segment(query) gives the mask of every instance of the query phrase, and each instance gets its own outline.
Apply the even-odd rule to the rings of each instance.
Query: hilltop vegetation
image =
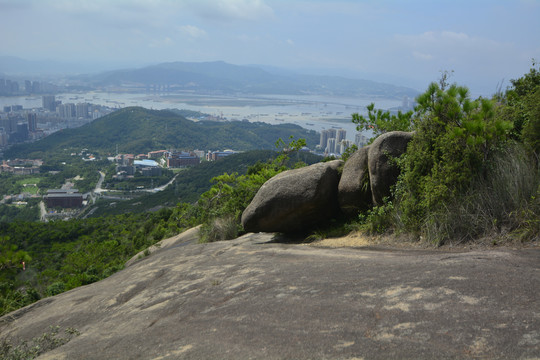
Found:
[[[426,239],[437,244],[467,241],[489,236],[495,244],[498,238],[516,238],[529,241],[540,239],[540,174],[539,170],[540,144],[540,73],[533,62],[533,68],[524,77],[512,81],[512,86],[504,93],[497,94],[491,99],[481,98],[470,100],[468,89],[448,82],[448,73],[444,74],[438,83],[432,83],[425,92],[417,98],[418,105],[414,112],[394,115],[376,110],[371,105],[367,119],[355,113],[353,120],[361,127],[373,127],[375,134],[393,130],[416,131],[405,155],[395,160],[402,173],[394,188],[392,199],[388,198],[383,206],[377,207],[360,216],[362,227],[373,232],[395,231]]]
[[[227,148],[241,151],[257,149],[273,149],[276,139],[292,135],[298,138],[305,138],[308,146],[314,147],[319,141],[319,135],[314,131],[304,129],[297,125],[289,124],[270,125],[265,123],[204,121],[194,122],[167,110],[151,110],[138,107],[127,107],[75,129],[65,129],[34,143],[15,146],[5,152],[4,158],[46,158],[66,149],[76,149],[89,148],[101,155],[115,154],[117,145],[120,152],[137,154],[162,149],[192,149],[222,150]]]

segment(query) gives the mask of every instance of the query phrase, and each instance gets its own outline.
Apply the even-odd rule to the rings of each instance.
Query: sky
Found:
[[[20,57],[29,60],[55,60],[121,68],[176,61],[198,62],[219,60],[238,65],[256,64],[279,67],[305,73],[338,75],[354,78],[363,78],[412,87],[422,92],[430,82],[439,80],[442,71],[453,71],[451,81],[469,87],[473,94],[493,95],[499,85],[508,86],[509,80],[520,77],[530,69],[533,58],[540,60],[540,0],[392,0],[127,0],[0,0],[0,55]]]

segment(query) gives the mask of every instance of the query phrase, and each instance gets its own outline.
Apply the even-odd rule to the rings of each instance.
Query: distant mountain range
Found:
[[[97,87],[118,86],[123,85],[127,86],[150,87],[154,85],[167,86],[173,91],[192,91],[200,93],[239,94],[272,94],[293,95],[308,94],[332,96],[343,96],[400,99],[406,96],[413,98],[420,94],[416,90],[406,87],[393,85],[369,80],[355,79],[339,76],[307,75],[276,67],[261,65],[233,65],[221,61],[211,62],[172,62],[131,69],[123,69],[96,73],[96,69],[112,68],[103,64],[78,64],[66,62],[46,61],[32,61],[10,56],[0,56],[0,73],[5,76],[46,75],[54,76],[67,75],[73,82]]]
[[[303,75],[285,71],[265,69],[255,66],[242,66],[229,64],[221,61],[215,62],[177,62],[165,63],[134,69],[117,70],[77,78],[95,86],[151,86],[155,85],[168,86],[171,90],[192,91],[200,93],[255,94],[285,94],[289,95],[310,94],[315,95],[373,97],[400,99],[406,96],[413,98],[418,95],[418,91],[410,88],[397,86],[366,80],[352,79],[336,76]]]

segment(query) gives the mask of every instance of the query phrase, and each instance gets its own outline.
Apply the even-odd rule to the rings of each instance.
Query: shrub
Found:
[[[498,152],[488,166],[485,174],[476,176],[465,193],[459,194],[439,208],[427,215],[422,226],[422,231],[426,238],[435,243],[442,244],[449,241],[461,242],[482,236],[491,235],[506,234],[516,231],[520,232],[521,239],[532,239],[539,234],[540,216],[538,194],[540,183],[540,177],[536,166],[527,155],[521,145],[515,144]]]
[[[459,194],[466,192],[473,178],[484,173],[485,166],[496,148],[505,141],[507,134],[512,127],[511,123],[495,117],[494,102],[486,99],[470,100],[467,88],[452,85],[447,89],[441,88],[437,83],[432,83],[426,92],[418,97],[417,113],[415,118],[416,132],[408,147],[406,154],[400,163],[402,168],[401,176],[396,188],[396,194],[404,225],[408,230],[417,231],[426,220],[427,215],[438,211]]]
[[[208,222],[202,225],[199,234],[200,238],[200,242],[210,242],[226,240],[230,240],[236,238],[241,230],[235,215],[227,215],[219,218],[215,218]]]
[[[54,283],[53,283],[47,287],[47,295],[49,296],[53,296],[64,292],[65,290],[66,292],[66,286],[64,282],[56,282]]]

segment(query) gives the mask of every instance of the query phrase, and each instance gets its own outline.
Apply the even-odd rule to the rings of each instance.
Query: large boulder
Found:
[[[369,176],[371,185],[372,201],[375,206],[379,206],[383,204],[383,198],[391,195],[391,186],[395,184],[399,175],[399,170],[391,158],[396,158],[402,155],[406,150],[407,146],[413,135],[413,132],[394,131],[381,135],[370,145],[368,153],[368,162]]]
[[[366,146],[355,152],[345,163],[338,188],[338,198],[341,211],[348,216],[354,216],[360,211],[369,208],[372,203],[371,187],[370,186],[368,164],[368,152],[370,147]]]
[[[340,159],[324,163],[319,163],[303,168],[286,171],[277,175],[266,182],[259,190],[250,204],[242,214],[242,225],[247,232],[276,232],[291,233],[308,231],[336,216],[339,210],[337,195],[337,191],[339,180],[338,167],[343,163]]]

